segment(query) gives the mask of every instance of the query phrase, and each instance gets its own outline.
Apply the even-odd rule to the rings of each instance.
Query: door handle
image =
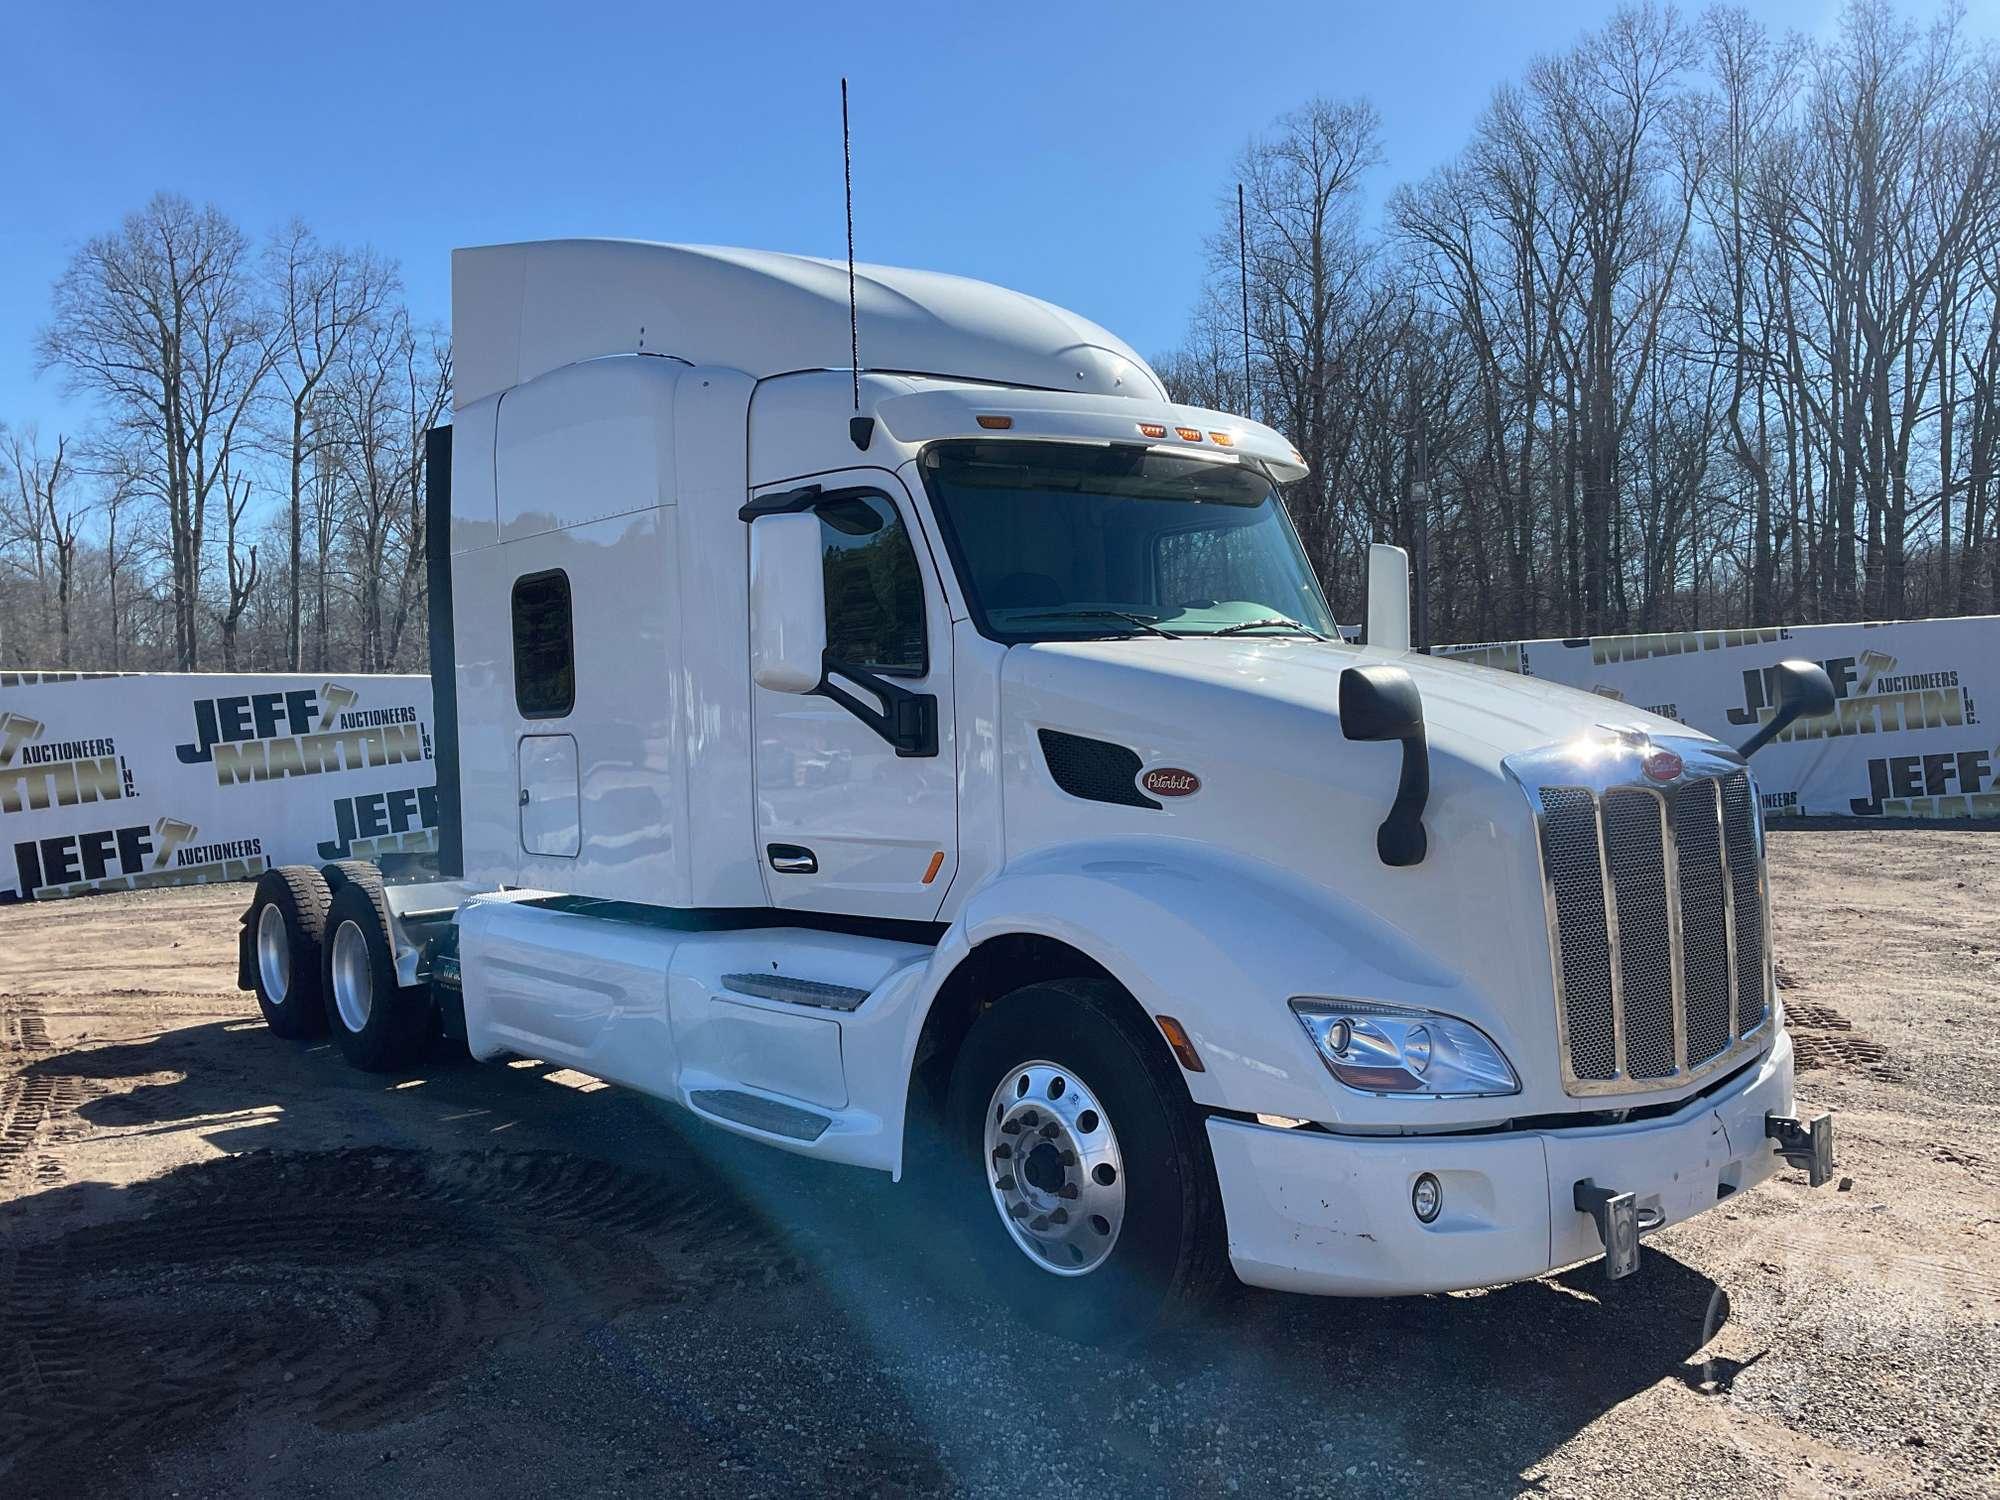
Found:
[[[524,787],[519,790],[519,805],[524,807],[529,805],[530,797],[528,790]]]
[[[813,851],[802,846],[787,844],[772,844],[767,846],[767,856],[773,870],[778,873],[789,874],[817,874],[817,861]]]

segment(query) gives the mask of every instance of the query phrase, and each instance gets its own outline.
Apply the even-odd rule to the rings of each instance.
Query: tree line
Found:
[[[1420,640],[1444,641],[2000,612],[2000,57],[1969,39],[1956,8],[1921,24],[1885,0],[1852,0],[1830,39],[1777,35],[1739,7],[1683,14],[1640,3],[1498,87],[1457,156],[1425,178],[1375,193],[1382,126],[1366,100],[1311,100],[1246,146],[1208,253],[1211,275],[1182,345],[1156,362],[1176,398],[1250,414],[1284,431],[1312,468],[1286,495],[1302,538],[1345,620],[1360,617],[1366,542],[1395,540],[1417,559]],[[54,288],[38,362],[99,415],[90,430],[51,434],[0,426],[0,666],[87,669],[393,670],[425,666],[423,434],[449,412],[451,360],[446,333],[412,322],[393,263],[291,223],[257,244],[219,209],[165,194],[77,251]]]
[[[1182,346],[1158,362],[1177,397],[1247,412],[1285,431],[1313,468],[1288,496],[1302,538],[1346,618],[1358,617],[1367,541],[1409,546],[1422,571],[1426,639],[1448,641],[1994,612],[2000,597],[2000,60],[1968,39],[1956,9],[1922,26],[1883,0],[1853,0],[1828,41],[1776,35],[1739,7],[1695,15],[1637,4],[1497,89],[1457,157],[1423,179],[1394,187],[1374,224],[1363,215],[1380,152],[1380,120],[1366,101],[1315,100],[1285,115],[1240,155],[1242,219],[1232,190],[1210,247],[1210,284]]]
[[[37,361],[96,414],[88,430],[50,434],[0,424],[0,666],[102,670],[408,670],[426,665],[423,435],[448,414],[451,366],[447,334],[411,320],[395,265],[369,249],[330,243],[296,220],[257,243],[219,209],[165,193],[76,251],[54,287]]]

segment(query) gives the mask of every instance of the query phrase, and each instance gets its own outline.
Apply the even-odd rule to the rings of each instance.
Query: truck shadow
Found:
[[[53,1184],[0,1205],[0,1346],[0,1489],[151,1486],[159,1464],[263,1422],[292,1432],[283,1462],[324,1463],[392,1428],[470,1433],[484,1451],[539,1454],[588,1487],[643,1429],[650,1456],[694,1493],[767,1492],[775,1484],[827,1493],[1040,1490],[1101,1470],[1121,1489],[1290,1491],[1333,1483],[1514,1494],[1540,1463],[1617,1404],[1669,1377],[1712,1392],[1728,1382],[1697,1354],[1727,1319],[1727,1297],[1703,1274],[1648,1247],[1640,1276],[1612,1285],[1593,1267],[1480,1294],[1358,1302],[1241,1292],[1212,1318],[1122,1351],[1081,1348],[1034,1333],[975,1285],[968,1242],[886,1178],[773,1153],[633,1094],[537,1064],[492,1068],[442,1060],[409,1080],[356,1075],[329,1048],[278,1042],[252,1023],[189,1026],[146,1041],[42,1056],[15,1077],[69,1083],[74,1116],[186,1163],[135,1185]],[[541,1371],[542,1403],[498,1399],[527,1367]],[[401,1480],[404,1493],[462,1488],[456,1474]],[[270,1492],[273,1473],[245,1473],[241,1493]]]

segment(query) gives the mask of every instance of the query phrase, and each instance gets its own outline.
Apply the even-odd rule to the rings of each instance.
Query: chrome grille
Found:
[[[1617,917],[1626,1071],[1633,1079],[1669,1079],[1677,1070],[1675,996],[1662,831],[1662,799],[1646,791],[1613,791],[1603,798],[1604,843],[1611,873]]]
[[[1753,781],[1739,763],[1691,742],[1684,777],[1667,787],[1633,783],[1648,743],[1630,734],[1620,736],[1635,752],[1602,756],[1582,772],[1553,754],[1508,761],[1537,807],[1566,1091],[1574,1095],[1677,1085],[1713,1070],[1758,1046],[1768,1012],[1764,882]]]
[[[1544,794],[1543,842],[1545,867],[1563,918],[1558,933],[1562,996],[1570,1039],[1567,1062],[1577,1078],[1610,1080],[1617,1076],[1615,1008],[1594,795],[1582,788],[1549,788]]]
[[[1734,958],[1736,982],[1736,1029],[1740,1035],[1760,1025],[1766,1013],[1764,935],[1764,907],[1758,863],[1754,857],[1736,858],[1737,850],[1756,851],[1756,818],[1753,794],[1747,773],[1738,773],[1722,782],[1723,825],[1729,852],[1728,870],[1734,917]]]
[[[1726,1048],[1734,1036],[1731,1025],[1731,970],[1717,781],[1705,778],[1679,787],[1669,794],[1669,816],[1678,853],[1680,918],[1688,1065],[1701,1066]]]

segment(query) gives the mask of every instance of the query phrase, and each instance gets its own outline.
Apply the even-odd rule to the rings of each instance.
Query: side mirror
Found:
[[[1339,710],[1343,737],[1355,741],[1401,741],[1403,749],[1397,794],[1377,836],[1378,855],[1387,866],[1400,867],[1421,863],[1427,853],[1427,837],[1421,821],[1429,793],[1428,749],[1420,694],[1410,674],[1401,667],[1380,665],[1345,668],[1339,680]]]
[[[1739,747],[1739,753],[1747,759],[1798,719],[1823,716],[1834,712],[1836,700],[1831,681],[1823,668],[1811,662],[1800,660],[1788,660],[1779,663],[1774,670],[1777,707],[1772,717],[1748,740]]]
[[[823,659],[826,646],[824,586],[820,521],[812,510],[768,513],[757,517],[750,527],[750,649],[753,680],[761,687],[781,692],[807,695],[819,687],[824,675]]]
[[[1410,574],[1408,556],[1403,548],[1376,542],[1370,546],[1368,558],[1366,645],[1394,651],[1408,651],[1411,645]]]

